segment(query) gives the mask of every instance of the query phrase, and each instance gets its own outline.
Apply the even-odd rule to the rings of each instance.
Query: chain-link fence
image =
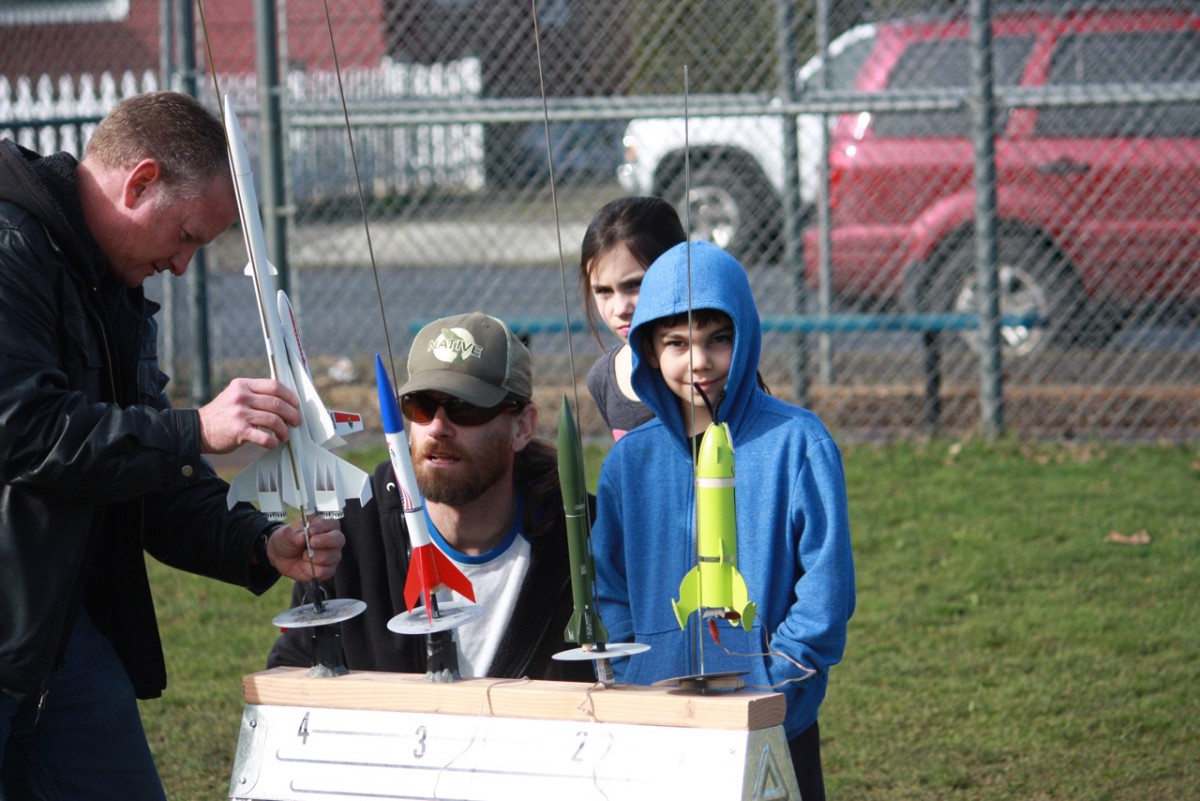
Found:
[[[196,92],[215,107],[212,71],[237,102],[253,150],[259,150],[256,22],[272,21],[278,65],[284,200],[264,213],[284,225],[282,261],[320,381],[368,389],[370,356],[387,348],[376,292],[378,279],[395,359],[401,366],[414,328],[431,317],[477,308],[523,324],[531,333],[537,381],[551,399],[582,377],[600,349],[586,332],[577,276],[583,228],[600,205],[622,194],[659,194],[675,202],[695,235],[734,251],[749,272],[765,326],[763,372],[774,393],[810,405],[843,436],[1010,430],[1024,436],[1194,439],[1200,438],[1200,343],[1195,302],[1200,292],[1200,13],[1194,2],[1086,0],[1013,3],[862,0],[537,0],[537,40],[532,3],[521,0],[362,0],[329,3],[337,62],[321,0],[203,0],[195,27]],[[180,86],[182,2],[153,0],[11,3],[0,7],[0,132],[34,148],[76,150],[94,121],[121,95],[156,85]],[[192,386],[197,358],[212,360],[214,384],[263,368],[262,348],[240,234],[234,231],[209,250],[203,283],[150,284],[151,294],[169,295],[167,351],[179,386]],[[369,225],[363,223],[341,101],[344,92]],[[602,430],[584,390],[583,427],[595,435]],[[196,286],[205,290],[207,334],[197,327]],[[83,5],[108,18],[71,19]],[[569,351],[563,323],[568,313],[575,329]]]

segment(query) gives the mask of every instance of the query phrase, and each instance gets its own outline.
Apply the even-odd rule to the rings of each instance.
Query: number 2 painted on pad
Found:
[[[580,731],[576,733],[580,739],[579,744],[572,756],[572,761],[577,762],[582,762],[583,760],[581,754],[586,744],[587,738],[587,731]]]

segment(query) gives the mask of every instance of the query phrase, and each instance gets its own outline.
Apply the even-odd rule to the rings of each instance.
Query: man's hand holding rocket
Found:
[[[230,452],[243,445],[252,444],[269,450],[288,440],[289,429],[301,425],[299,400],[295,391],[277,380],[265,378],[236,378],[217,397],[199,410],[200,420],[201,454],[222,454]]]
[[[309,541],[312,551],[311,558],[306,551],[305,535],[303,527],[284,525],[271,532],[266,544],[266,554],[272,566],[283,576],[302,583],[312,581],[314,573],[318,581],[331,578],[337,565],[340,561],[345,540],[338,521],[317,515],[311,519],[309,529]]]

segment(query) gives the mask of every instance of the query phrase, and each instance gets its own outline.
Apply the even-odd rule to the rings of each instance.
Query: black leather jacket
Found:
[[[273,570],[249,566],[256,539],[275,525],[247,504],[227,511],[226,486],[200,456],[198,411],[171,408],[163,391],[168,380],[157,367],[155,311],[159,308],[137,291],[97,277],[105,271],[103,257],[84,224],[75,187],[75,159],[65,154],[43,158],[0,139],[0,688],[19,696],[38,693],[61,659],[80,605],[115,646],[140,698],[157,697],[166,685],[166,673],[142,550],[167,564],[264,592],[279,577]]]

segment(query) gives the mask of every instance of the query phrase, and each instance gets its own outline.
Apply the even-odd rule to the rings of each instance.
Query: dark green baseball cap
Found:
[[[532,377],[531,358],[527,348],[500,319],[480,312],[473,312],[438,319],[424,326],[414,339],[408,359],[408,380],[398,389],[401,395],[424,391],[437,391],[446,393],[481,407],[494,407],[510,396],[526,400],[532,399]]]

